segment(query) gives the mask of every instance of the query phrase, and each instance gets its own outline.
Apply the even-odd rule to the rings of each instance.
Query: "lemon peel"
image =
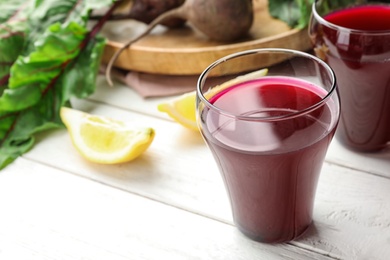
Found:
[[[161,112],[165,112],[173,119],[185,127],[197,131],[199,131],[196,120],[196,109],[195,105],[196,101],[196,91],[192,91],[181,95],[167,102],[164,102],[157,105],[157,109]],[[237,84],[264,76],[268,73],[268,68],[263,69],[239,76],[223,83],[213,88],[204,94],[205,98],[208,99],[223,90]]]
[[[60,111],[60,116],[68,131],[73,144],[79,153],[85,158],[90,161],[103,164],[112,164],[128,162],[140,156],[149,147],[153,140],[155,135],[154,129],[149,127],[137,127],[132,124],[123,121],[115,120],[101,116],[93,115],[70,108],[66,107],[62,107]]]

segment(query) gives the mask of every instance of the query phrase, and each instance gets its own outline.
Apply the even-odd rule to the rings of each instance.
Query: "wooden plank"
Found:
[[[352,169],[357,169],[385,177],[390,178],[390,147],[381,151],[373,153],[365,153],[353,151],[346,148],[342,146],[340,142],[335,139],[332,143],[330,147],[327,159],[328,161],[336,164],[343,165]]]
[[[0,215],[0,259],[7,259],[108,259],[113,260],[136,259],[279,259],[310,259],[325,260],[330,258],[288,244],[272,245],[256,243],[244,237],[233,226],[213,220],[170,206],[72,175],[66,172],[25,160],[21,158],[0,173],[0,204],[2,211]]]
[[[64,169],[79,175],[126,190],[129,190],[128,184],[134,187],[134,192],[150,198],[185,207],[186,201],[192,201],[193,206],[213,216],[230,216],[229,203],[217,168],[200,134],[186,129],[179,125],[170,121],[155,119],[149,117],[88,102],[83,102],[76,107],[94,114],[109,116],[113,118],[132,121],[136,124],[153,127],[157,133],[153,142],[147,151],[136,160],[126,164],[112,165],[101,165],[89,162],[80,156],[73,146],[66,130],[60,130],[43,133],[37,136],[37,142],[34,148],[23,157],[31,159],[60,168]],[[192,184],[187,187],[189,180]],[[221,185],[215,186],[215,182]]]
[[[314,213],[314,225],[309,229],[304,238],[296,242],[303,247],[308,246],[312,246],[329,254],[339,259],[387,259],[390,255],[389,237],[390,231],[390,204],[389,200],[390,192],[390,180],[388,179],[327,163],[325,163],[319,182],[315,204]]]
[[[232,223],[230,209],[220,176],[211,155],[200,136],[184,129],[175,123],[85,101],[79,104],[80,109],[88,107],[90,112],[137,120],[149,124],[156,129],[156,139],[147,152],[138,160],[127,164],[111,166],[102,166],[86,162],[75,152],[65,131],[55,131],[40,137],[37,145],[25,158],[67,170],[81,176],[155,200],[227,223]],[[321,253],[327,252],[331,257],[355,259],[362,255],[374,259],[381,259],[390,253],[388,234],[390,234],[390,188],[389,179],[329,163],[325,163],[319,184],[314,215],[314,224],[306,235],[292,244]]]

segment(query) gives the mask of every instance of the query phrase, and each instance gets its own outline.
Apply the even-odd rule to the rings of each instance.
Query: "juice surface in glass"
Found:
[[[323,17],[326,21],[337,26],[331,26],[320,22],[315,30],[314,44],[317,50],[323,50],[326,56],[326,62],[334,69],[338,83],[342,107],[342,111],[339,130],[336,135],[341,142],[352,149],[362,151],[375,151],[384,148],[390,140],[390,22],[390,5],[365,5],[345,9],[329,13]]]
[[[309,113],[291,118],[278,119],[268,121],[244,120],[222,115],[218,111],[205,107],[201,115],[202,133],[216,160],[221,172],[227,190],[229,195],[235,224],[246,235],[256,240],[264,242],[279,242],[291,240],[297,237],[308,227],[312,220],[312,213],[317,183],[327,149],[334,133],[338,119],[338,113],[335,112],[337,105],[330,101],[322,105]],[[217,94],[209,100],[214,106],[233,114],[254,117],[281,117],[307,108],[318,103],[327,94],[324,90],[309,82],[294,78],[275,76],[268,76],[245,82],[231,87]]]

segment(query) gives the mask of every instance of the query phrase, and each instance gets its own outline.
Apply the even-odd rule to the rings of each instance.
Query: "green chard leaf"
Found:
[[[290,27],[295,28],[305,28],[308,24],[311,12],[311,7],[315,0],[269,0],[269,11],[272,17],[279,19],[287,23]]]
[[[32,2],[28,0],[0,0],[1,11],[0,14],[0,24],[6,23],[7,22],[11,20],[18,20],[25,19],[26,17],[26,10],[30,4]]]
[[[21,24],[15,23],[10,24],[1,24],[0,27],[0,88],[6,87],[9,76],[10,69],[12,65],[15,61],[23,49],[24,43],[25,34]]]
[[[7,10],[0,18],[4,22],[0,27],[0,163],[0,170],[33,147],[35,141],[34,134],[38,132],[58,127],[63,127],[59,114],[60,108],[65,105],[69,105],[72,97],[84,98],[93,93],[95,89],[96,78],[106,40],[98,35],[100,29],[115,7],[114,4],[105,17],[89,30],[87,25],[88,16],[92,9],[111,6],[115,0],[37,0],[33,1],[7,0],[0,0],[0,9]]]
[[[2,93],[7,84],[10,69],[13,63],[17,58],[22,51],[24,47],[27,28],[25,21],[26,17],[25,7],[28,5],[28,1],[20,0],[9,1],[7,0],[0,0],[0,5],[1,9],[0,16],[0,94]]]
[[[28,14],[28,23],[32,31],[30,35],[29,43],[26,50],[29,52],[34,44],[48,28],[53,24],[59,22],[65,26],[69,23],[73,22],[86,27],[90,12],[95,9],[98,9],[112,5],[115,0],[63,0],[59,1],[53,0],[35,0],[29,13]]]

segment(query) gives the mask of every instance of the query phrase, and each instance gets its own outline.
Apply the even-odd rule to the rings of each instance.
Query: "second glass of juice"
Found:
[[[388,147],[390,142],[390,6],[389,2],[353,0],[346,1],[318,0],[313,5],[309,33],[316,55],[326,61],[336,73],[342,106],[340,125],[335,137],[346,147],[354,151],[367,152],[374,152]]]
[[[317,184],[325,156],[339,120],[340,106],[334,73],[326,63],[311,55],[298,51],[282,49],[256,49],[233,54],[211,64],[200,76],[197,87],[197,121],[203,137],[211,151],[220,170],[230,201],[235,224],[242,233],[257,241],[271,243],[293,240],[302,234],[312,222],[312,214]]]

